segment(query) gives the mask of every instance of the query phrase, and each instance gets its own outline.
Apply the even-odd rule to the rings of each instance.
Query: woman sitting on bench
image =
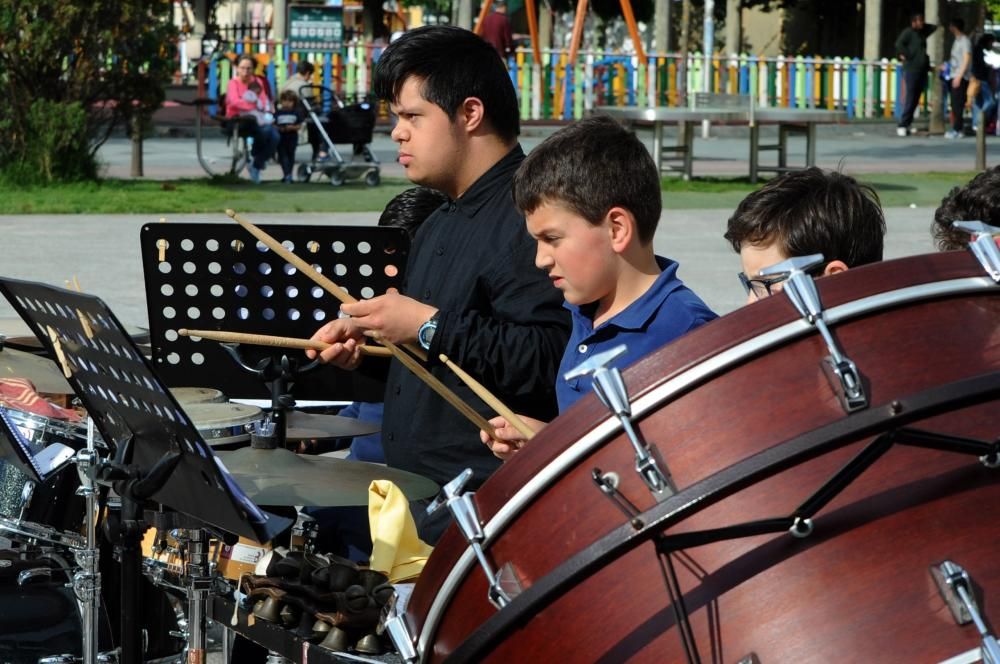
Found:
[[[250,55],[241,55],[237,61],[236,76],[229,81],[226,93],[226,118],[240,118],[250,124],[250,134],[253,139],[251,152],[252,160],[247,166],[250,177],[255,183],[259,183],[261,178],[260,173],[266,166],[267,161],[274,155],[278,141],[278,133],[273,124],[260,124],[261,110],[274,111],[266,91],[269,87],[254,73],[255,63]],[[255,93],[250,86],[256,90],[259,86],[260,91]]]

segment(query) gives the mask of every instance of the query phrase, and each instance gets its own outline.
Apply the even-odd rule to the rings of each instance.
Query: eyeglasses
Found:
[[[761,299],[773,295],[772,288],[776,285],[782,283],[789,278],[790,273],[786,273],[771,277],[766,277],[748,278],[746,274],[742,271],[738,273],[738,277],[747,295],[753,293],[756,298]],[[807,269],[806,273],[814,277],[822,274],[828,263],[824,262]]]
[[[789,275],[788,274],[765,278],[748,278],[743,271],[738,273],[738,277],[747,295],[753,293],[758,300],[772,295],[772,287],[787,280]]]

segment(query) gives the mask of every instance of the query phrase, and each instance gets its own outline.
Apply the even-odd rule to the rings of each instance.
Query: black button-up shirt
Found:
[[[512,176],[525,156],[519,145],[481,176],[459,199],[438,209],[421,225],[410,250],[403,293],[439,308],[438,325],[429,350],[429,370],[463,400],[488,419],[496,415],[437,358],[442,352],[473,376],[514,411],[548,421],[557,413],[554,385],[559,362],[567,341],[570,323],[561,292],[552,286],[546,274],[533,264],[537,245],[527,232],[523,216],[515,210],[511,192]],[[468,467],[475,472],[466,490],[474,490],[501,464],[481,442],[476,427],[394,359],[389,369],[382,432],[387,465],[421,474],[443,485]],[[435,542],[448,520],[435,518],[425,524],[421,508],[413,511],[424,541]]]

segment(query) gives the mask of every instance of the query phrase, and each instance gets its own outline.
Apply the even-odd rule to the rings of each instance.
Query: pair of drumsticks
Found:
[[[403,344],[402,348],[385,339],[377,338],[384,347],[361,346],[361,353],[369,355],[391,355],[430,387],[478,428],[494,436],[494,427],[476,411],[462,400],[415,359],[414,355],[424,361],[428,359],[422,349],[411,344]],[[260,228],[243,218],[233,210],[227,209],[225,213],[269,248],[342,303],[353,303],[357,300]],[[179,334],[221,341],[304,349],[324,350],[331,345],[319,341],[266,335],[200,330],[179,330]],[[455,373],[459,378],[491,408],[503,417],[527,439],[534,437],[534,431],[517,415],[479,382],[442,354],[438,358]]]

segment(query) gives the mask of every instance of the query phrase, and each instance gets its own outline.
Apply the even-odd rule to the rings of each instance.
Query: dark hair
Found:
[[[299,99],[297,94],[292,90],[288,89],[280,93],[279,101],[291,101],[297,103]]]
[[[407,32],[389,45],[381,55],[375,68],[373,83],[374,92],[379,98],[392,102],[397,100],[403,84],[412,77],[423,80],[421,94],[424,99],[440,107],[453,121],[465,98],[476,97],[483,102],[486,118],[497,134],[506,142],[515,139],[520,129],[517,97],[508,72],[494,47],[472,32],[453,26],[425,26]]]
[[[760,189],[744,198],[728,221],[725,237],[738,253],[744,244],[752,245],[777,243],[784,254],[791,257],[822,253],[826,261],[841,260],[850,268],[882,260],[886,226],[878,195],[870,186],[858,183],[854,178],[839,172],[812,167],[804,170],[787,173],[771,180]]]
[[[555,203],[567,206],[592,224],[600,224],[611,207],[620,206],[630,211],[636,219],[639,240],[645,246],[652,241],[662,209],[659,177],[651,155],[635,135],[607,116],[595,115],[562,128],[533,149],[516,172],[513,181],[514,204],[526,215],[545,203]]]
[[[924,13],[920,11],[915,12],[911,13],[910,17],[910,21],[911,23],[915,21],[919,18],[919,19],[923,19],[924,17]]]
[[[395,197],[386,205],[378,221],[378,226],[397,227],[405,229],[411,238],[415,235],[418,228],[433,212],[450,200],[444,193],[427,187],[415,187],[406,190]]]
[[[250,54],[245,53],[238,56],[236,60],[237,67],[243,60],[249,61],[252,65],[254,70],[256,71],[257,65],[257,60]]]
[[[977,49],[984,50],[991,49],[997,39],[994,34],[987,32],[981,35],[977,40],[975,45]]]
[[[247,89],[253,92],[257,93],[262,91],[263,89],[259,81],[256,78],[247,85]]]
[[[964,20],[960,17],[956,17],[950,18],[949,25],[957,28],[959,32],[964,32],[965,28],[965,24]]]
[[[937,248],[942,251],[961,249],[966,247],[970,238],[970,233],[953,227],[952,221],[969,221],[978,220],[993,226],[1000,226],[1000,166],[996,166],[977,175],[963,187],[956,187],[944,198],[935,212],[931,229]]]
[[[314,73],[315,68],[312,62],[303,59],[299,61],[296,68],[296,72],[301,75],[306,76],[310,76]]]

